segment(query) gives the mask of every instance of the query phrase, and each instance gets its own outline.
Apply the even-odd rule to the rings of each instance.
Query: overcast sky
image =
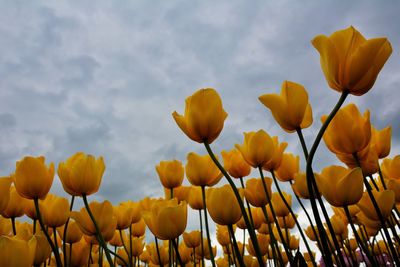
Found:
[[[0,176],[8,175],[15,169],[15,161],[26,155],[46,155],[47,161],[60,162],[78,151],[104,156],[107,167],[97,199],[111,199],[114,204],[127,199],[139,200],[147,195],[161,197],[162,191],[154,166],[161,160],[179,159],[185,162],[188,152],[207,153],[202,146],[188,139],[177,126],[171,116],[172,111],[184,112],[184,99],[200,88],[212,87],[217,89],[229,114],[223,132],[212,146],[217,153],[243,141],[243,131],[253,131],[262,128],[272,135],[279,135],[281,140],[290,142],[287,151],[302,154],[296,136],[288,134],[279,128],[268,111],[258,100],[258,96],[267,93],[278,93],[284,79],[302,83],[308,90],[314,114],[314,126],[304,131],[309,144],[320,126],[320,116],[329,112],[339,97],[337,92],[329,89],[320,69],[319,55],[309,41],[318,34],[330,35],[334,31],[353,25],[367,38],[387,36],[393,47],[393,54],[383,69],[373,89],[362,97],[349,96],[347,103],[356,101],[362,112],[368,107],[372,113],[371,121],[379,128],[393,124],[393,141],[392,156],[400,152],[399,98],[400,94],[399,18],[399,1],[250,1],[0,1]],[[335,163],[336,159],[326,152],[324,146],[318,150],[316,169]],[[56,181],[52,190],[61,193],[60,182]]]

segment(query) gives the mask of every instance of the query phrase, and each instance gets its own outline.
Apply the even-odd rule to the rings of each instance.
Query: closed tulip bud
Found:
[[[39,266],[43,263],[50,257],[51,253],[51,248],[44,234],[41,232],[40,234],[36,234],[34,237],[36,240],[36,246],[34,259],[33,264],[35,266]]]
[[[219,169],[214,163],[211,158],[208,154],[203,156],[201,156],[195,153],[189,153],[187,157],[187,163],[185,168],[186,170],[186,175],[189,181],[192,185],[199,186],[212,186],[218,183],[223,176]]]
[[[279,180],[283,182],[289,181],[293,180],[295,175],[299,172],[299,163],[300,159],[299,156],[294,156],[293,154],[289,153],[284,153],[282,159],[282,161],[280,166],[276,171],[276,175],[278,179]]]
[[[369,144],[371,137],[371,133],[370,114],[368,110],[361,116],[360,112],[355,104],[349,104],[339,110],[327,128],[323,138],[325,143],[329,150],[336,154],[353,154],[361,151]],[[323,123],[327,120],[327,116],[323,115],[321,119]]]
[[[9,177],[0,177],[0,213],[7,208],[8,203],[10,199],[10,189],[12,181],[13,180]]]
[[[14,186],[13,185],[10,189],[10,198],[6,209],[1,212],[1,215],[6,218],[15,218],[20,217],[24,215],[25,208],[27,204],[26,203],[30,201],[25,198],[21,197],[16,190]]]
[[[0,236],[6,236],[10,235],[12,227],[11,222],[9,219],[6,219],[0,216]]]
[[[229,233],[228,228],[227,226],[223,225],[216,224],[216,237],[219,244],[224,247],[229,245],[230,243],[230,237]]]
[[[201,235],[200,231],[195,230],[195,231],[188,232],[184,232],[183,235],[183,239],[185,243],[186,246],[190,248],[194,248],[200,245],[201,239]]]
[[[44,157],[34,157],[26,156],[21,161],[17,161],[16,165],[16,169],[14,177],[15,188],[21,196],[28,199],[32,199],[37,198],[44,199],[51,187],[53,181],[54,175],[54,164],[52,163],[48,166],[46,166]]]
[[[271,199],[273,208],[275,212],[276,216],[280,217],[284,217],[289,215],[289,213],[290,213],[288,208],[283,201],[280,195],[276,192],[275,191],[272,195]],[[290,207],[292,202],[292,197],[291,195],[286,193],[287,192],[282,192],[283,196]]]
[[[274,217],[272,213],[270,205],[268,205],[267,204],[266,209],[267,214],[263,216],[263,223],[273,223],[274,221]]]
[[[211,217],[217,224],[224,225],[231,225],[236,223],[240,219],[242,215],[240,207],[237,201],[233,191],[230,185],[225,185],[219,188],[209,188],[207,191],[206,204],[207,202],[207,209]],[[241,190],[241,197],[244,197]]]
[[[70,214],[69,203],[67,199],[52,194],[48,194],[44,200],[40,204],[40,208],[42,215],[44,224],[52,228],[61,226],[65,224],[68,219]]]
[[[132,232],[132,236],[139,237],[143,236],[145,233],[146,228],[146,224],[143,218],[139,220],[140,221],[131,225]]]
[[[381,165],[383,175],[385,179],[400,179],[400,155],[396,155],[395,157],[391,159],[387,158],[382,161],[382,167]]]
[[[33,201],[28,201],[24,202],[24,212],[29,218],[33,220],[37,220],[38,218],[36,212],[35,206]]]
[[[78,152],[71,157],[65,162],[61,162],[58,167],[58,175],[62,183],[64,190],[69,194],[75,196],[89,195],[93,194],[97,192],[100,186],[103,174],[105,170],[105,166],[102,156],[97,159],[91,155],[87,155],[81,152]]]
[[[228,151],[222,151],[221,153],[223,158],[225,171],[226,170],[229,174],[229,175],[235,178],[240,178],[245,177],[249,175],[251,171],[251,167],[248,164],[243,158],[241,152],[235,148],[231,150],[227,152]]]
[[[361,199],[363,192],[363,176],[361,168],[355,168],[351,170],[340,166],[331,166],[323,169],[321,175],[316,176],[318,183],[319,188],[322,194],[329,204],[336,207],[341,207],[355,204]]]
[[[255,229],[259,229],[263,223],[265,219],[263,212],[261,208],[251,208],[251,212],[253,220],[254,226]],[[242,217],[241,220],[243,219]]]
[[[227,258],[218,258],[217,260],[216,258],[216,263],[217,267],[227,267],[231,266],[229,264],[229,262]]]
[[[272,171],[278,169],[281,164],[284,151],[286,148],[288,144],[288,143],[285,142],[279,143],[278,137],[277,136],[273,136],[272,138],[274,146],[274,153],[271,159],[262,166],[263,169],[267,171]]]
[[[345,232],[347,232],[347,221],[344,221],[341,217],[337,215],[333,215],[330,219],[331,224],[332,224],[333,229],[336,235],[341,235]]]
[[[297,250],[299,247],[299,238],[296,237],[292,235],[291,237],[290,235],[289,243],[288,243],[290,251],[291,250]]]
[[[132,208],[128,205],[120,204],[119,206],[115,206],[113,209],[114,215],[116,217],[117,221],[117,229],[120,230],[128,229],[132,222]]]
[[[111,240],[109,240],[109,244],[116,247],[122,247],[123,245],[123,243],[121,237],[119,229],[118,231],[117,229],[114,233],[114,234]],[[124,239],[126,235],[124,231],[121,232],[123,237]]]
[[[390,126],[385,128],[381,130],[377,130],[376,128],[372,126],[372,137],[371,142],[375,145],[375,149],[377,154],[380,159],[387,157],[389,155],[391,147],[391,140],[392,130]]]
[[[292,229],[294,228],[295,224],[295,220],[291,214],[287,215],[289,216],[282,217],[278,217],[278,223],[281,228]]]
[[[257,231],[259,234],[264,234],[269,235],[269,229],[268,224],[263,222],[259,228],[258,227]]]
[[[316,242],[318,237],[314,234],[317,233],[318,235],[318,230],[315,228],[314,227],[315,233],[314,232],[312,226],[308,226],[304,231],[307,236],[310,240],[315,242],[315,240]]]
[[[131,224],[139,222],[141,218],[141,204],[137,202],[134,202],[130,200],[129,201],[123,202],[120,203],[121,206],[126,206],[126,209],[130,211],[130,214],[127,216],[131,218]]]
[[[268,198],[270,198],[272,193],[271,191],[272,179],[268,177],[264,177],[264,184],[267,189],[268,197],[265,191],[263,185],[263,180],[260,178],[252,178],[247,180],[246,182],[246,186],[244,192],[245,197],[248,202],[252,205],[256,207],[261,207],[266,206],[269,202],[268,203]]]
[[[279,94],[266,94],[259,97],[259,99],[265,106],[271,110],[273,116],[280,126],[283,129],[288,132],[293,132],[300,129],[309,127],[313,122],[311,106],[308,101],[308,95],[306,89],[300,84],[289,81],[284,81],[282,85],[280,96]]]
[[[183,116],[178,114],[176,111],[172,114],[174,119],[182,131],[192,140],[201,143],[207,142],[205,143],[211,144],[219,135],[223,128],[225,119],[228,115],[223,108],[221,98],[215,90],[211,88],[204,89],[200,89],[191,96],[185,99],[185,111]]]
[[[158,245],[158,253],[157,251],[155,243],[150,243],[150,244],[146,246],[146,251],[149,251],[150,255],[150,259],[153,264],[159,265],[163,266],[168,263],[169,259],[168,255],[168,251],[166,247]],[[159,253],[160,257],[158,255]]]
[[[22,240],[17,237],[0,236],[0,266],[15,267],[31,267],[33,264],[37,242],[36,238],[33,238],[28,241]]]
[[[176,198],[180,201],[184,201],[188,202],[188,199],[190,191],[191,186],[178,186],[180,187],[173,188],[173,193],[172,198]],[[165,199],[171,199],[171,190],[169,189],[164,188],[165,195]]]
[[[391,190],[377,191],[373,190],[372,192],[377,203],[381,214],[385,220],[390,214],[393,207],[395,203],[395,193]],[[360,209],[369,219],[377,221],[380,219],[377,213],[367,192],[365,192],[360,201],[356,204]]]
[[[391,46],[389,42],[386,38],[375,38],[367,40],[352,26],[349,28],[335,32],[330,36],[320,35],[315,37],[312,41],[313,46],[319,51],[322,70],[328,83],[331,88],[339,92],[346,92],[358,96],[363,95],[371,89],[380,71],[392,52]]]
[[[278,228],[275,226],[274,225],[272,230],[275,237],[279,242],[283,244],[284,243],[288,244],[290,240],[291,235],[289,230],[287,229],[280,229],[281,230],[283,239],[279,236]]]
[[[396,203],[400,203],[400,180],[393,179],[389,179],[387,182],[387,187],[388,189],[393,191],[395,195],[395,201]]]
[[[370,143],[370,145],[364,148],[364,149],[357,153],[357,158],[353,157],[355,156],[351,154],[337,154],[338,159],[344,163],[345,163],[348,168],[355,168],[360,166],[362,170],[364,175],[371,175],[376,173],[379,169],[379,160],[377,152],[374,145]]]
[[[141,214],[142,212],[143,211],[150,211],[154,203],[157,199],[146,197],[139,201],[140,206]]]
[[[171,240],[176,238],[181,235],[184,231],[186,227],[187,221],[187,205],[184,201],[178,204],[178,200],[176,198],[169,200],[160,200],[155,202],[150,211],[145,211],[141,213],[147,225],[153,234],[160,239],[165,240]]]
[[[268,252],[270,241],[270,236],[268,235],[263,234],[259,234],[257,235],[257,239],[259,246],[260,252],[262,256],[266,255]],[[249,237],[248,241],[248,245],[246,245],[247,250],[248,250],[250,255],[255,256],[255,250],[253,244],[253,243]],[[249,252],[252,251],[252,253]]]
[[[109,201],[105,201],[101,203],[94,201],[89,204],[89,206],[102,235],[110,229],[110,225],[116,224],[116,220],[113,214],[113,206]],[[97,234],[95,227],[86,209],[84,207],[78,212],[75,211],[71,212],[71,217],[75,220],[79,227],[82,232],[86,235],[93,236]]]
[[[271,137],[263,130],[260,130],[256,132],[250,132],[244,133],[244,141],[243,145],[236,144],[235,147],[241,152],[243,157],[249,165],[255,168],[261,167],[265,164],[270,160],[271,160],[273,156],[275,151],[274,143]]]
[[[305,199],[309,199],[310,197],[309,190],[308,192],[307,179],[306,175],[304,172],[300,172],[296,174],[295,174],[293,182],[291,185],[294,193],[300,198]]]
[[[70,220],[68,224],[65,240],[66,243],[74,243],[79,242],[82,238],[83,234],[78,225],[74,220]],[[64,230],[65,224],[57,229],[60,236],[64,241]]]
[[[161,182],[164,187],[168,189],[172,189],[177,187],[181,185],[184,177],[184,169],[181,162],[177,160],[173,160],[171,161],[162,161],[156,166],[156,170],[159,176]]]
[[[145,245],[144,241],[144,237],[133,237],[132,240],[132,256],[137,257],[141,255],[143,251]],[[127,243],[129,247],[129,239]]]
[[[123,248],[121,248],[117,250],[117,255],[120,257],[116,257],[116,264],[119,264],[116,266],[127,266],[124,264],[129,262],[129,256],[127,254],[126,250]],[[123,259],[124,261],[121,260]]]
[[[188,197],[188,203],[191,208],[195,210],[200,210],[204,209],[202,194],[201,187],[197,186],[192,186],[190,190],[190,193]]]
[[[151,258],[149,251],[146,248],[146,251],[145,249],[141,255],[140,254],[139,260],[143,262],[144,263],[149,263],[149,262]]]
[[[90,246],[86,243],[84,239],[80,239],[82,240],[80,242],[74,243],[71,247],[68,243],[66,253],[67,255],[71,255],[71,257],[68,257],[71,266],[86,266],[89,260],[90,250]]]
[[[181,257],[181,259],[182,263],[186,265],[186,264],[190,262],[192,258],[191,253],[192,253],[192,249],[188,248],[184,243],[181,243],[179,246],[178,250]]]
[[[196,257],[203,258],[210,260],[211,259],[210,254],[210,252],[208,244],[208,240],[207,238],[203,238],[203,241],[204,255],[201,249],[196,249],[195,253],[196,255]],[[212,249],[213,255],[216,255],[216,247],[215,245]]]

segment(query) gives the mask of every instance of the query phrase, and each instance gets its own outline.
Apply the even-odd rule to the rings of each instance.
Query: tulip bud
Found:
[[[214,163],[211,158],[208,154],[201,156],[195,153],[190,153],[187,155],[186,174],[189,181],[192,185],[199,186],[212,186],[218,183],[222,177],[222,174],[218,168]]]
[[[181,162],[177,160],[172,160],[174,161],[162,161],[156,166],[156,170],[159,176],[161,182],[164,187],[168,189],[172,189],[180,186],[182,183],[184,176],[184,169]]]
[[[227,152],[228,151],[222,151],[221,153],[223,158],[225,171],[226,170],[229,174],[229,175],[235,178],[241,178],[245,177],[249,175],[251,171],[251,168],[243,158],[241,152],[236,149],[235,148],[231,150]]]

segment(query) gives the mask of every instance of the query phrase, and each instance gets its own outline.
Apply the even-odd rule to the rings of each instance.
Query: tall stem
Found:
[[[112,259],[106,243],[99,228],[94,216],[92,212],[88,203],[86,194],[84,194],[82,195],[84,204],[89,216],[91,219],[95,227],[97,235],[96,236],[100,246],[102,246],[105,252],[108,263],[111,265],[113,264],[113,260]]]
[[[235,233],[234,233],[232,225],[228,225],[228,228],[230,236],[232,240],[233,246],[236,253],[235,253],[237,257],[238,261],[241,267],[246,265],[244,264],[242,254],[239,249],[238,246],[237,241],[236,243]]]
[[[185,266],[185,264],[183,264],[179,251],[178,245],[176,241],[174,240],[176,239],[172,239],[171,241],[173,245],[173,246],[175,249],[177,258],[180,265],[181,266]]]
[[[66,238],[68,225],[69,225],[70,218],[69,216],[65,224],[63,232],[63,245],[62,245],[64,257],[64,266],[67,266],[66,246]],[[76,196],[72,196],[69,210],[70,212],[72,211],[75,197]]]
[[[162,266],[161,258],[159,249],[158,240],[156,236],[154,235],[156,247],[157,255],[158,257],[159,265]]]
[[[205,186],[201,186],[202,196],[204,211],[204,216],[206,231],[208,242],[209,251],[211,260],[212,266],[215,267],[215,261],[212,249],[211,240],[209,231],[208,220],[207,212],[206,199],[205,190]]]
[[[43,222],[39,207],[39,202],[38,198],[35,198],[34,201],[35,208],[37,217],[42,230],[45,235],[48,242],[54,254],[56,262],[57,267],[62,267],[62,264],[61,259],[59,253],[54,244],[51,238],[46,230],[45,226]]]
[[[249,219],[246,211],[241,197],[232,179],[228,173],[223,167],[215,156],[211,149],[210,145],[206,142],[204,142],[205,147],[208,153],[212,159],[214,163],[225,177],[228,181],[232,189],[240,207],[244,221],[246,225],[249,232],[250,238],[253,244],[255,250],[258,263],[260,266],[264,266],[265,264],[261,254],[258,242],[254,228],[253,228]]]
[[[204,253],[204,249],[203,232],[202,219],[202,215],[201,210],[199,210],[199,214],[200,226],[201,240],[201,244],[202,260],[202,266],[205,266]]]

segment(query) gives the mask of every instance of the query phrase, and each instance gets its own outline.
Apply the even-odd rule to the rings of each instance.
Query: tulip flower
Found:
[[[400,155],[397,155],[391,159],[387,158],[382,161],[382,172],[385,179],[400,179]]]
[[[132,255],[133,257],[137,257],[141,255],[143,251],[145,244],[143,240],[144,240],[144,237],[133,237],[132,240]],[[129,248],[129,241],[127,240],[128,242],[124,242],[128,244],[128,248]]]
[[[172,198],[175,197],[180,201],[184,201],[188,202],[188,199],[191,187],[189,186],[178,186],[180,187],[173,188],[173,193]],[[171,199],[171,190],[169,189],[164,188],[165,196],[166,199]]]
[[[71,257],[68,257],[71,266],[86,266],[89,260],[90,254],[90,248],[88,244],[86,243],[84,239],[81,239],[81,241],[73,244],[71,247],[71,245],[67,245],[67,249],[66,253],[67,255],[71,255]]]
[[[197,186],[192,186],[190,190],[190,193],[188,197],[188,203],[191,208],[195,210],[200,210],[204,209],[203,199],[202,196],[202,192],[201,187]]]
[[[217,92],[211,88],[204,89],[200,89],[191,96],[186,99],[185,111],[183,116],[179,114],[175,111],[172,115],[174,119],[182,131],[192,140],[201,143],[207,142],[205,143],[211,144],[219,135],[223,128],[225,119],[228,115],[223,108],[221,99]]]
[[[273,136],[272,138],[274,146],[274,153],[271,159],[262,166],[263,169],[267,171],[273,171],[279,168],[281,164],[284,151],[286,148],[288,144],[289,143],[283,142],[279,143],[278,138],[277,136]]]
[[[266,194],[263,187],[263,182],[261,178],[257,179],[258,178],[252,178],[247,180],[246,182],[246,186],[244,192],[245,197],[248,202],[252,205],[256,207],[261,207],[265,206],[269,203],[268,198],[270,198],[272,193],[271,191],[272,179],[268,177],[265,177],[264,180],[265,185],[267,189],[268,195],[268,197]]]
[[[280,166],[276,171],[276,175],[278,179],[279,180],[283,182],[289,181],[293,180],[295,175],[299,172],[299,167],[300,157],[298,156],[294,156],[293,154],[289,153],[284,153],[282,157],[282,160]]]
[[[294,175],[293,183],[291,184],[293,192],[300,198],[307,199],[311,198],[308,190],[306,174],[304,172],[300,172]]]
[[[127,215],[127,216],[131,218],[131,224],[133,224],[139,222],[141,218],[141,207],[140,203],[129,200],[129,201],[122,202],[121,201],[120,206],[126,206],[126,209],[130,211],[132,213]]]
[[[371,141],[374,146],[379,159],[385,158],[389,155],[391,147],[391,140],[392,130],[390,126],[380,130],[374,129],[376,128],[372,126],[372,137]]]
[[[159,200],[155,202],[150,211],[145,211],[141,213],[147,225],[153,234],[158,238],[164,240],[171,240],[176,238],[183,233],[186,227],[187,221],[187,205],[185,201],[178,204],[178,200],[176,198],[169,200]]]
[[[371,133],[370,114],[368,110],[361,116],[360,112],[355,104],[349,104],[339,110],[329,125],[323,137],[325,143],[329,150],[336,154],[354,154],[364,149],[369,144],[371,137]],[[324,115],[320,120],[324,123],[328,116]]]
[[[12,227],[10,220],[2,217],[0,215],[0,236],[6,236],[10,235]]]
[[[395,195],[395,201],[396,203],[400,203],[400,180],[396,179],[389,179],[387,182],[387,187],[388,189],[393,191]]]
[[[323,169],[321,174],[316,176],[318,183],[319,188],[322,194],[327,201],[333,206],[338,207],[342,207],[355,204],[361,199],[363,192],[363,176],[361,168],[347,169],[343,167],[339,166],[331,166]]]
[[[73,196],[77,196],[90,195],[98,191],[105,168],[105,166],[102,156],[97,159],[91,155],[87,155],[81,152],[78,152],[71,157],[65,162],[61,162],[58,167],[58,175],[62,183],[64,190],[69,194]]]
[[[278,123],[285,131],[290,132],[309,127],[313,122],[311,106],[308,101],[308,95],[306,89],[300,84],[288,81],[284,81],[282,85],[281,94],[266,94],[259,97],[259,99],[265,106],[271,110],[273,116]]]
[[[102,235],[107,232],[111,228],[115,229],[117,222],[115,216],[113,216],[113,206],[109,201],[105,201],[101,203],[94,201],[89,204],[89,206],[91,211]],[[75,220],[78,225],[80,229],[85,235],[93,236],[97,235],[95,227],[86,209],[82,208],[79,212],[73,211],[71,213],[71,217]]]
[[[189,181],[192,185],[199,186],[213,186],[219,182],[223,175],[218,168],[214,163],[211,158],[208,154],[203,156],[197,154],[192,152],[187,155],[187,163],[185,167],[186,171],[186,175]]]
[[[237,201],[233,191],[230,185],[225,185],[219,188],[208,188],[207,193],[206,202],[209,213],[214,222],[221,225],[231,225],[236,223],[240,219],[242,215],[240,207]],[[222,202],[225,205],[221,205]]]
[[[74,220],[70,220],[68,224],[65,240],[66,243],[75,243],[79,242],[82,238],[83,234],[78,225]],[[63,239],[64,241],[64,229],[65,225],[63,226],[58,228],[57,230],[62,240]]]
[[[229,174],[229,175],[235,178],[241,178],[245,177],[249,175],[251,171],[251,168],[243,158],[242,155],[239,150],[238,150],[234,148],[235,149],[233,149],[229,151],[222,151],[221,153],[223,158],[225,171],[226,170]]]
[[[15,267],[31,267],[33,264],[37,242],[36,238],[33,238],[28,241],[22,240],[17,237],[0,236],[0,266]]]
[[[10,188],[10,198],[7,206],[6,209],[1,212],[1,215],[6,218],[15,218],[23,216],[25,209],[25,208],[27,204],[26,203],[30,201],[20,196],[13,185]]]
[[[337,158],[344,163],[345,163],[348,168],[353,168],[358,167],[360,166],[363,172],[363,174],[367,176],[372,175],[378,172],[379,168],[379,160],[378,156],[377,151],[374,144],[370,143],[370,145],[364,148],[364,149],[357,153],[357,157],[355,159],[355,156],[351,154],[336,154]]]
[[[257,239],[259,246],[261,255],[265,256],[268,252],[269,247],[270,243],[270,236],[268,235],[263,234],[259,234],[257,235]],[[246,245],[246,247],[250,255],[255,256],[256,256],[255,250],[252,242],[250,238],[248,240],[248,245]]]
[[[117,221],[117,229],[119,230],[123,230],[129,228],[129,227],[132,223],[132,217],[133,213],[132,212],[132,207],[128,206],[130,205],[124,205],[122,202],[120,205],[116,206],[113,208],[114,216],[116,217]]]
[[[168,189],[172,189],[180,186],[182,183],[184,176],[184,169],[181,162],[177,160],[173,160],[171,161],[162,161],[156,166],[156,170],[159,176],[161,182],[164,187]]]
[[[14,178],[15,187],[19,194],[23,197],[28,199],[32,199],[37,198],[44,199],[51,187],[53,181],[54,175],[54,164],[52,163],[47,167],[45,163],[45,159],[43,156],[39,157],[34,157],[26,156],[21,161],[17,161],[15,173]]]
[[[363,95],[371,89],[380,71],[392,52],[391,43],[385,38],[375,38],[367,40],[352,26],[349,28],[335,32],[331,36],[319,35],[312,40],[312,44],[320,53],[321,66],[329,86],[333,89],[340,92],[346,92],[358,96]]]
[[[372,192],[377,203],[380,211],[384,219],[385,219],[389,216],[392,209],[395,203],[395,193],[391,190],[378,191],[372,190]],[[365,192],[360,201],[356,204],[360,209],[369,219],[377,221],[380,219],[377,212],[373,205],[371,200],[367,192]]]
[[[290,212],[288,208],[283,201],[281,196],[277,193],[279,192],[273,192],[271,198],[273,208],[277,216],[282,217],[288,216]],[[289,194],[285,192],[282,192],[283,196],[290,207],[292,202],[292,196]]]
[[[166,247],[164,246],[160,246],[159,244],[158,251],[157,253],[157,249],[155,243],[150,243],[150,244],[146,246],[146,251],[149,251],[150,255],[150,259],[152,263],[156,265],[163,266],[168,263],[169,259],[168,255],[168,251]],[[160,255],[160,257],[157,256]]]
[[[184,232],[183,235],[183,239],[185,243],[186,246],[190,248],[195,248],[200,245],[201,240],[201,236],[200,231],[195,230],[195,231],[188,232]]]
[[[13,180],[9,177],[0,177],[0,213],[7,208],[8,203],[10,199],[10,189],[12,181]]]
[[[132,236],[136,237],[140,237],[144,235],[146,230],[146,224],[143,218],[141,218],[137,223],[133,223],[131,227],[132,231]]]
[[[69,217],[70,216],[69,203],[67,199],[52,194],[48,194],[44,200],[44,201],[40,203],[40,208],[44,224],[52,228],[59,227],[65,224]]]
[[[255,168],[261,167],[269,161],[273,157],[274,151],[274,143],[271,137],[263,130],[260,130],[256,132],[250,132],[244,133],[244,141],[243,145],[236,144],[235,147],[241,152],[243,157],[249,165]]]
[[[226,225],[222,225],[216,224],[216,237],[219,244],[224,247],[229,245],[231,241],[230,242],[230,237],[228,228]]]
[[[50,257],[51,253],[51,248],[46,238],[43,234],[44,233],[40,233],[40,234],[33,235],[36,240],[36,246],[34,259],[33,264],[35,266],[39,266]]]

